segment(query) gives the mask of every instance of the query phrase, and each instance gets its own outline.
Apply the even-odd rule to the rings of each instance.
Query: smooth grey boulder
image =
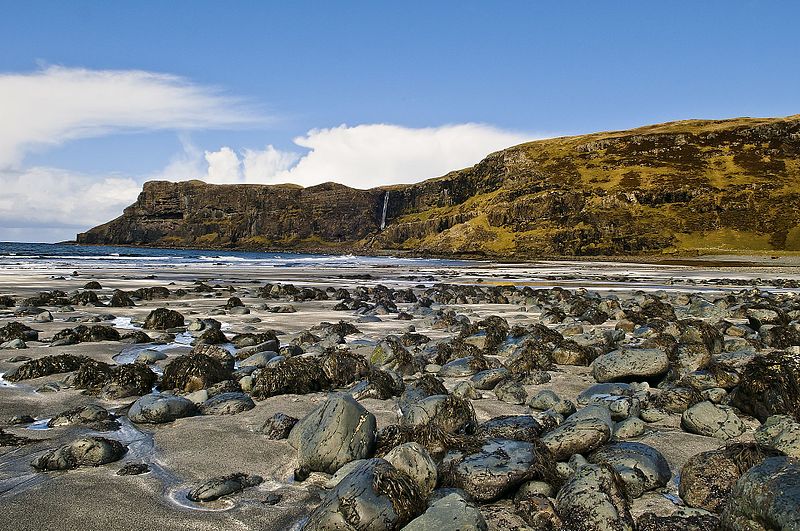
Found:
[[[173,395],[151,394],[139,398],[130,408],[128,414],[129,419],[136,423],[151,423],[153,424],[171,422],[177,419],[193,415],[196,413],[196,407],[194,403],[185,398]]]
[[[540,391],[529,400],[528,404],[531,408],[544,411],[552,408],[561,401],[560,397],[553,391],[549,389],[545,389]]]
[[[606,443],[610,438],[614,425],[608,409],[600,406],[590,405],[568,417],[562,424],[551,431],[546,433],[541,437],[541,441],[553,454],[556,460],[564,460],[575,454],[583,454],[591,451]]]
[[[530,442],[499,439],[489,439],[476,451],[451,451],[445,457],[440,467],[440,478],[443,485],[462,489],[474,499],[482,502],[495,500],[514,487],[533,478],[541,468],[548,464],[544,461],[549,458]]]
[[[585,531],[634,531],[635,527],[621,479],[611,466],[606,464],[591,464],[580,467],[558,492],[556,499],[556,507],[566,529]]]
[[[164,352],[152,349],[147,349],[138,355],[135,361],[137,363],[152,364],[158,361],[165,360],[168,356]]]
[[[482,514],[475,506],[468,502],[460,495],[454,492],[436,501],[428,507],[426,511],[403,527],[403,531],[438,531],[453,530],[486,531],[488,527]]]
[[[633,417],[638,417],[641,410],[641,404],[639,398],[628,396],[600,395],[595,395],[591,398],[590,403],[606,407],[609,411],[613,420],[618,421]]]
[[[326,493],[321,503],[310,515],[302,529],[308,531],[350,530],[369,531],[382,531],[388,529],[399,529],[425,510],[425,504],[415,482],[383,459],[373,458],[364,461],[347,475],[331,490]]]
[[[614,427],[613,434],[614,437],[620,439],[628,439],[638,437],[644,434],[646,430],[646,425],[644,421],[639,418],[628,418],[616,423]]]
[[[684,412],[681,419],[681,426],[688,432],[721,439],[728,440],[741,435],[745,430],[745,426],[739,417],[729,408],[725,406],[719,406],[709,401],[703,401],[691,407]]]
[[[780,456],[766,459],[762,463],[751,468],[740,477],[732,491],[722,516],[722,522],[725,529],[755,531],[774,529],[793,531],[800,530],[800,459]]]
[[[762,447],[777,450],[791,457],[796,457],[800,458],[800,423],[796,422],[793,418],[787,415],[774,415],[767,418],[763,425],[756,430],[755,435],[756,442]]]
[[[238,362],[240,367],[255,367],[262,368],[267,366],[272,359],[278,356],[277,352],[271,351],[260,351],[262,352],[257,352],[251,355],[242,361]]]
[[[190,501],[197,502],[206,502],[215,500],[225,496],[239,492],[245,489],[259,485],[263,482],[263,478],[257,475],[249,475],[242,473],[235,473],[227,476],[217,477],[213,478],[187,493],[187,497]]]
[[[234,415],[254,408],[255,404],[248,394],[238,392],[226,392],[212,397],[204,401],[197,407],[202,415]]]
[[[397,445],[385,455],[384,459],[416,482],[422,496],[426,498],[431,494],[436,486],[437,480],[437,471],[436,464],[425,449],[420,444],[413,442]]]
[[[478,371],[475,366],[474,359],[471,355],[466,357],[460,358],[444,364],[438,372],[438,377],[464,377],[471,376],[477,373]]]
[[[589,404],[594,396],[629,396],[633,394],[633,390],[631,385],[627,383],[613,382],[609,382],[607,383],[599,383],[591,386],[580,393],[577,398],[577,403],[582,406]]]
[[[665,375],[669,368],[669,360],[666,353],[659,349],[638,349],[624,349],[616,350],[600,356],[593,361],[591,365],[593,375],[598,382],[611,382],[619,380],[645,380]]]
[[[299,466],[314,471],[333,473],[343,465],[354,460],[369,457],[374,450],[376,439],[376,418],[348,394],[337,393],[329,396],[327,400],[295,425],[289,436],[297,445]]]
[[[595,464],[610,464],[620,476],[625,484],[627,494],[631,498],[639,498],[644,492],[665,486],[672,477],[669,465],[665,457],[655,448],[639,442],[621,442],[604,446],[589,456],[588,461]]]
[[[118,441],[101,437],[88,437],[80,439],[49,452],[35,459],[31,464],[35,469],[43,471],[52,470],[69,470],[84,466],[98,466],[119,460],[127,451],[127,447]]]

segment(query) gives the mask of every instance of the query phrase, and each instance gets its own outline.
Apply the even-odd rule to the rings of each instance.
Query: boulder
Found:
[[[590,455],[588,459],[590,463],[611,465],[625,484],[627,494],[631,498],[637,498],[647,491],[663,487],[668,483],[672,476],[669,465],[666,459],[658,450],[645,444],[637,442],[619,442],[602,447]]]
[[[69,372],[79,369],[81,365],[90,360],[86,357],[67,354],[59,354],[61,355],[47,356],[29,361],[10,371],[4,375],[4,379],[14,382],[48,376],[53,374]]]
[[[796,422],[793,418],[787,415],[775,415],[767,418],[763,425],[756,430],[755,435],[755,440],[761,447],[775,450],[781,452],[787,456],[800,458],[800,423]]]
[[[326,401],[295,425],[290,436],[297,444],[299,466],[314,471],[333,473],[344,464],[354,460],[369,457],[374,450],[376,438],[376,418],[348,394],[333,394],[328,397]]]
[[[255,403],[247,394],[239,392],[225,392],[214,396],[201,403],[198,407],[201,414],[206,415],[233,415],[255,408]]]
[[[635,527],[626,496],[624,484],[619,476],[611,466],[606,464],[591,464],[580,467],[559,491],[556,500],[556,507],[566,529],[585,531],[633,531]]]
[[[230,475],[213,478],[199,486],[193,489],[187,494],[187,498],[191,501],[196,502],[206,502],[215,500],[241,491],[248,488],[260,485],[263,481],[262,476],[253,475],[249,475],[242,473],[235,473]]]
[[[320,531],[356,529],[367,531],[376,531],[388,529],[399,529],[425,510],[425,502],[414,481],[383,459],[374,458],[363,461],[348,474],[331,490],[326,493],[321,503],[311,514],[303,527],[303,531]]]
[[[687,432],[726,440],[737,437],[746,431],[744,425],[740,418],[729,408],[725,406],[719,406],[709,401],[703,401],[687,409],[682,416],[681,425]]]
[[[741,379],[732,397],[731,404],[745,413],[753,416],[763,422],[771,415],[790,415],[800,422],[800,354],[779,351],[755,357],[747,364],[742,372]]]
[[[628,381],[635,381],[650,380],[665,375],[669,368],[669,360],[665,351],[658,349],[633,348],[616,350],[600,356],[593,361],[591,365],[593,376],[599,382]]]
[[[34,468],[41,471],[58,470],[69,470],[84,466],[98,466],[119,460],[127,451],[127,447],[118,441],[101,437],[87,437],[73,442],[51,451],[37,458],[31,463]]]
[[[800,529],[800,464],[800,459],[783,456],[769,458],[748,470],[739,478],[731,492],[730,497],[722,516],[723,528],[735,530],[760,530],[777,529],[791,531]]]
[[[183,392],[191,392],[209,387],[228,378],[230,373],[218,360],[204,354],[197,353],[177,357],[165,367],[160,386],[161,390],[177,390]]]
[[[425,449],[419,444],[412,442],[397,446],[387,453],[383,458],[400,471],[404,473],[417,484],[420,493],[425,499],[431,494],[436,486],[437,480],[437,471],[436,464]]]
[[[488,527],[482,514],[475,506],[467,501],[456,491],[437,500],[428,507],[426,511],[403,527],[403,531],[442,531],[450,529],[468,531],[487,531]]]
[[[171,422],[177,419],[193,415],[196,411],[195,404],[189,400],[175,395],[157,395],[152,394],[141,397],[129,409],[128,416],[131,421],[138,423],[147,423],[154,424]]]
[[[174,310],[166,308],[158,308],[151,311],[145,320],[143,328],[150,330],[167,330],[184,326],[184,316],[180,313]]]
[[[274,440],[285,439],[289,436],[291,429],[295,426],[299,419],[287,415],[283,413],[277,413],[269,418],[261,427],[259,432],[267,436],[268,439]]]
[[[540,440],[553,454],[556,460],[567,459],[575,454],[583,454],[591,451],[603,445],[610,439],[613,428],[613,422],[607,409],[599,406],[588,406],[569,417],[559,426],[543,435]]]

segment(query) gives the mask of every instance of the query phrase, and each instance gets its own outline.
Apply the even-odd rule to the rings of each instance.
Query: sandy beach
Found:
[[[344,346],[368,360],[385,337],[412,329],[436,342],[450,341],[455,331],[433,326],[415,303],[398,301],[396,310],[367,320],[357,311],[335,309],[339,300],[264,299],[258,292],[265,283],[350,291],[382,285],[394,290],[411,290],[418,298],[444,284],[516,291],[526,287],[545,291],[557,286],[627,302],[645,292],[673,303],[678,296],[709,301],[756,286],[779,294],[793,291],[800,278],[800,267],[792,265],[694,266],[618,263],[552,262],[507,265],[474,263],[446,267],[421,260],[419,264],[291,267],[260,267],[250,264],[214,263],[174,266],[159,264],[136,268],[64,260],[60,265],[13,264],[0,270],[0,295],[11,295],[18,305],[0,310],[0,326],[17,321],[38,330],[38,341],[26,341],[28,349],[0,349],[0,373],[7,374],[22,365],[14,356],[36,359],[48,355],[75,354],[113,365],[133,361],[138,353],[155,346],[167,356],[151,366],[158,375],[176,358],[189,353],[199,332],[160,338],[160,345],[104,341],[52,346],[49,339],[65,328],[96,323],[113,326],[120,334],[140,329],[151,310],[168,307],[181,313],[187,322],[210,317],[218,320],[225,336],[274,330],[282,347],[322,323],[352,322],[359,332],[346,336]],[[33,440],[19,446],[0,446],[0,514],[7,529],[297,529],[324,498],[330,475],[314,471],[303,482],[294,479],[298,452],[284,440],[269,440],[260,429],[277,412],[301,419],[325,401],[329,393],[283,394],[255,401],[255,408],[232,415],[196,415],[161,424],[135,424],[124,416],[135,396],[110,401],[67,385],[63,373],[15,382],[3,379],[0,389],[0,425],[6,433]],[[681,413],[671,413],[650,422],[635,440],[657,449],[668,461],[672,476],[667,484],[629,500],[633,518],[649,512],[666,517],[683,505],[678,494],[678,474],[691,456],[734,442],[751,442],[759,421],[741,412],[745,431],[727,441],[681,429]],[[30,429],[66,410],[95,403],[120,416],[122,429],[101,434],[127,444],[128,451],[120,460],[100,466],[40,473],[29,465],[34,458],[87,434],[98,434],[90,426],[70,425],[44,429]],[[504,318],[510,328],[542,322],[545,306],[514,299],[506,303],[472,302],[433,303],[432,310],[451,310],[475,323],[494,315]],[[578,405],[580,393],[597,383],[590,366],[557,364],[546,372],[550,381],[521,384],[527,398],[550,389],[561,399]],[[84,292],[87,282],[98,281],[98,305],[73,304],[39,308],[52,314],[52,322],[37,322],[32,311],[21,312],[21,301],[43,291]],[[212,502],[196,503],[185,498],[189,490],[212,478],[237,472],[261,476],[263,483]],[[499,400],[492,390],[482,390],[471,402],[479,424],[502,415],[538,415],[528,404]],[[524,519],[514,513],[513,494],[479,506],[490,529],[527,528]],[[620,320],[610,317],[595,325],[569,316],[561,322],[543,321],[563,335],[590,338],[618,328]],[[159,300],[136,300],[134,307],[105,307],[115,290],[131,291],[163,285],[174,294]],[[397,397],[383,400],[368,397],[358,401],[376,418],[378,431],[399,421]],[[146,463],[151,470],[143,475],[118,476],[115,472],[126,463]],[[403,376],[407,384],[426,372],[436,373],[441,367],[431,360],[420,372]],[[232,312],[225,304],[231,296],[239,298],[248,312]],[[440,377],[449,392],[470,377]],[[31,425],[9,425],[10,418],[28,415],[40,422]],[[679,313],[692,318],[687,300]],[[502,354],[491,354],[498,366],[506,361]],[[55,382],[59,390],[46,392],[42,386]],[[196,293],[197,281],[209,287],[207,292]],[[397,312],[409,311],[407,319],[397,319]],[[153,338],[162,334],[145,330]]]

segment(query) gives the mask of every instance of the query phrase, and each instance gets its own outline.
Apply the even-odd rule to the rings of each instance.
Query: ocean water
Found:
[[[289,253],[178,249],[170,249],[106,246],[89,246],[62,244],[0,242],[0,268],[13,269],[58,269],[71,267],[92,268],[118,267],[123,268],[142,268],[172,266],[229,266],[246,267],[250,265],[258,267],[336,267],[347,268],[368,266],[377,267],[386,266],[421,265],[441,267],[466,265],[467,262],[457,260],[359,256],[355,255],[336,255]]]

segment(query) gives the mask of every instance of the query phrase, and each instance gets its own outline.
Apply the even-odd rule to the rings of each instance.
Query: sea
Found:
[[[60,269],[72,267],[87,269],[114,267],[147,269],[153,267],[176,266],[203,266],[272,267],[281,268],[302,267],[351,268],[355,267],[410,266],[457,267],[469,263],[459,260],[414,258],[385,256],[377,257],[348,254],[342,255],[236,251],[229,250],[173,249],[109,246],[87,246],[71,244],[0,242],[0,269]]]

